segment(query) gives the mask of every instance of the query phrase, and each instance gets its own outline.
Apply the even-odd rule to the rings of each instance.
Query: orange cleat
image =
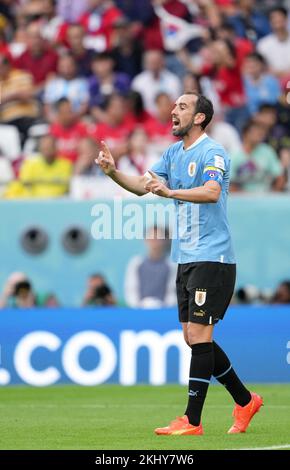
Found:
[[[199,426],[195,426],[190,424],[186,415],[185,415],[181,417],[178,417],[170,423],[170,425],[162,428],[158,428],[154,430],[157,435],[202,435],[203,433],[203,429],[201,423]]]
[[[260,409],[263,404],[263,400],[261,396],[253,392],[251,392],[252,399],[246,406],[242,407],[236,404],[233,412],[233,417],[235,418],[233,426],[229,429],[228,434],[244,433],[248,427],[252,418]]]

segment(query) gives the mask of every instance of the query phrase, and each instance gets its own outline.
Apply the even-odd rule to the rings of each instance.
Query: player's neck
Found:
[[[204,129],[199,128],[197,129],[192,129],[188,134],[183,137],[183,144],[184,150],[185,150],[191,146],[193,144],[203,135],[204,135],[205,131]]]

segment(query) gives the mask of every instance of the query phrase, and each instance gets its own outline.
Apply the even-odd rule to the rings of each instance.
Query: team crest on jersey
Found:
[[[199,289],[195,291],[195,303],[199,306],[205,305],[204,304],[206,300],[206,290],[200,289]]]
[[[195,175],[196,169],[196,162],[190,162],[188,168],[188,172],[189,176],[193,177]]]

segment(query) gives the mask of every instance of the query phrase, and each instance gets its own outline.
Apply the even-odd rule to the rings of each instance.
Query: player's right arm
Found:
[[[102,150],[99,153],[98,157],[95,161],[99,166],[103,172],[119,185],[125,189],[139,196],[141,196],[150,192],[144,188],[149,178],[145,176],[137,176],[127,175],[117,169],[115,163],[114,159],[107,144],[103,140],[101,143]]]

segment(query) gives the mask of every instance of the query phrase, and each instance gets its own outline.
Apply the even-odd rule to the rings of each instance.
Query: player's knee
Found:
[[[182,323],[183,334],[185,343],[189,346],[190,346],[190,345],[188,337],[187,327],[187,323]]]
[[[203,325],[192,323],[188,323],[187,330],[187,334],[188,344],[191,345],[204,342],[210,342],[211,340],[211,333],[205,325]]]
[[[183,332],[184,340],[187,345],[190,346],[190,344],[187,332]]]

